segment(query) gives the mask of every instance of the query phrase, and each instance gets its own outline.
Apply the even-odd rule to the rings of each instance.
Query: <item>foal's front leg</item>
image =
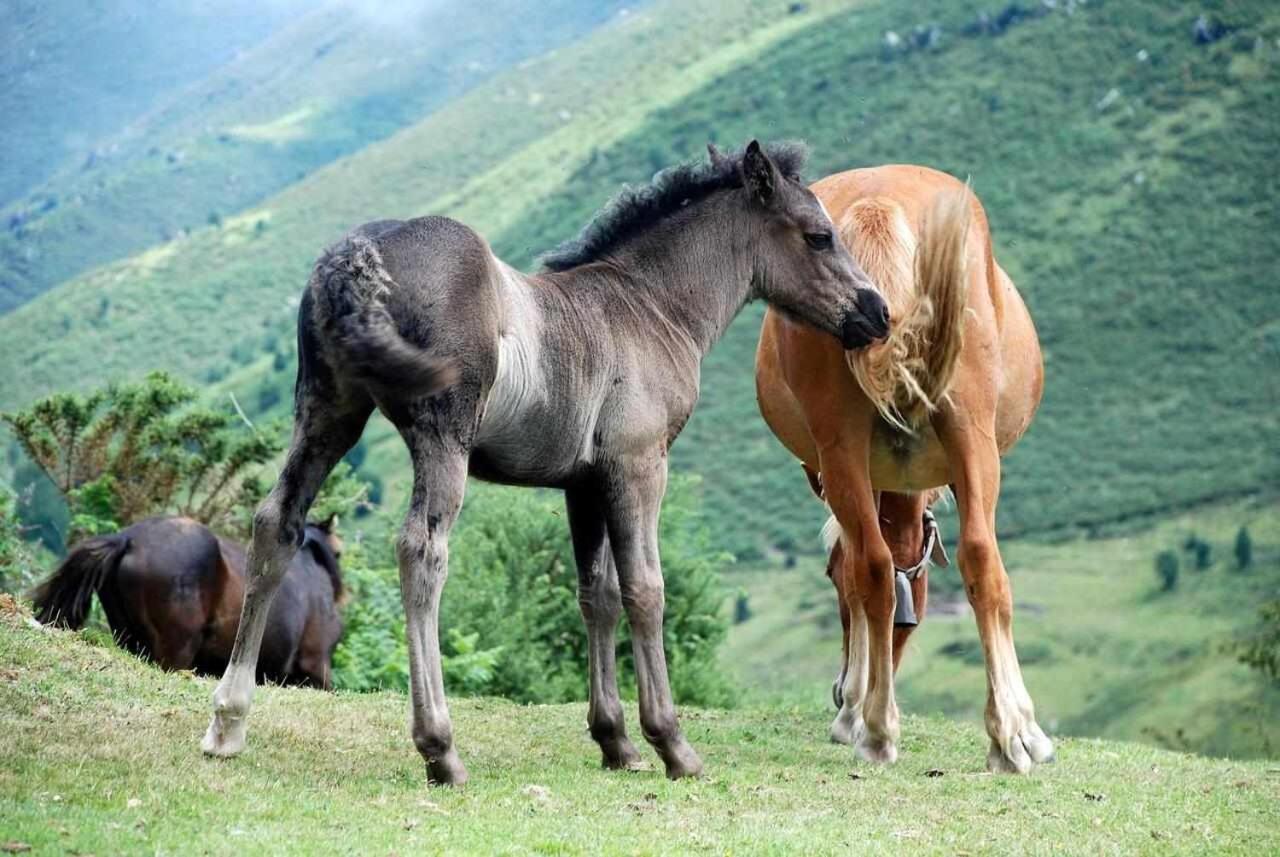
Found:
[[[642,731],[663,760],[669,779],[698,775],[702,769],[701,760],[680,732],[669,683],[663,640],[664,585],[659,557],[658,520],[667,477],[666,457],[661,449],[647,456],[635,456],[614,478],[606,493],[608,533],[617,567],[622,600],[629,619],[633,642]]]
[[[601,748],[604,768],[627,769],[639,765],[640,757],[626,734],[623,711],[617,687],[615,646],[615,631],[622,612],[622,603],[616,566],[610,547],[600,493],[586,486],[566,490],[566,504],[578,571],[580,608],[587,628],[590,687],[588,722],[590,734]]]
[[[411,730],[414,743],[427,764],[429,782],[447,785],[464,784],[469,776],[454,746],[452,728],[444,690],[438,628],[439,601],[447,575],[449,533],[461,507],[466,483],[467,459],[464,453],[449,451],[415,437],[408,437],[414,468],[414,486],[410,505],[397,545],[410,667]]]

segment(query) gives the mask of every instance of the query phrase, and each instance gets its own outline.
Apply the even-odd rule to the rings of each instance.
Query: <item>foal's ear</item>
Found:
[[[726,159],[722,153],[713,142],[707,142],[707,149],[711,165],[714,167],[719,168],[725,163]]]
[[[773,200],[781,180],[780,176],[775,166],[761,147],[757,140],[752,140],[746,148],[741,167],[743,184],[758,201],[768,204]]]

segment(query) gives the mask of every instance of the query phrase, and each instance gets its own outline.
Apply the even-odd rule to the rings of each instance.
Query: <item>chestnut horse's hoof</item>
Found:
[[[451,747],[443,756],[427,761],[428,784],[444,786],[462,786],[467,782],[469,775],[456,750]]]
[[[856,748],[857,755],[865,761],[881,764],[894,764],[897,760],[897,752],[895,743],[890,738],[875,739],[865,732]]]
[[[994,773],[1010,773],[1025,774],[1030,772],[1036,764],[1050,763],[1056,759],[1052,742],[1033,720],[1028,725],[1002,742],[993,737],[987,759],[987,769]]]
[[[852,746],[860,739],[864,730],[864,725],[861,716],[843,707],[831,724],[829,735],[833,743]]]

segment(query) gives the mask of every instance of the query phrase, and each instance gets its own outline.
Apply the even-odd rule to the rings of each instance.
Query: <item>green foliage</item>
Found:
[[[263,487],[253,476],[281,448],[277,438],[241,427],[232,411],[196,406],[196,391],[163,372],[153,372],[140,382],[112,386],[91,394],[58,393],[41,400],[19,412],[2,415],[29,458],[37,464],[64,495],[71,510],[71,540],[124,526],[149,515],[172,513],[187,515],[222,530],[243,530],[244,510],[259,501]]]
[[[442,650],[446,683],[452,692],[503,696],[525,702],[553,702],[585,699],[587,688],[587,643],[576,594],[577,577],[568,529],[559,504],[535,492],[476,486],[450,541],[450,573],[441,608]],[[674,480],[663,509],[661,541],[666,590],[665,639],[673,690],[680,701],[696,704],[726,704],[733,700],[732,688],[719,672],[716,656],[726,630],[718,573],[728,558],[709,547],[705,533],[695,524],[694,487],[686,480]],[[334,655],[335,684],[343,689],[407,688],[408,664],[397,573],[391,568],[369,568],[365,556],[348,551],[344,559],[344,577],[352,597],[344,615],[346,632]],[[634,669],[625,625],[618,642],[619,677],[624,686],[633,681]]]
[[[1250,637],[1236,645],[1235,651],[1239,661],[1260,672],[1273,682],[1280,683],[1280,600],[1275,600],[1264,605],[1259,612],[1260,628]]]
[[[282,450],[279,426],[260,431],[250,426],[230,407],[219,410],[197,404],[197,391],[163,372],[153,372],[138,382],[116,385],[89,394],[59,393],[40,400],[24,410],[2,415],[27,455],[62,493],[71,511],[69,542],[126,526],[142,518],[162,514],[186,515],[221,531],[246,537],[251,529],[251,513],[268,488],[262,469]],[[313,505],[312,515],[324,518],[350,513],[365,501],[366,489],[347,466],[341,464],[327,482]]]
[[[34,552],[27,540],[27,535],[18,517],[17,498],[11,490],[0,484],[0,592],[21,592],[29,588],[43,573],[39,566]]]
[[[1173,591],[1177,585],[1180,564],[1177,554],[1171,550],[1163,550],[1156,556],[1155,565],[1155,571],[1160,583],[1161,590],[1167,592]]]
[[[1248,570],[1253,561],[1253,544],[1247,526],[1241,526],[1237,533],[1234,543],[1234,552],[1237,570],[1242,571]]]
[[[1193,533],[1183,542],[1183,550],[1191,554],[1193,558],[1194,566],[1197,571],[1204,571],[1212,567],[1212,547],[1210,543]]]

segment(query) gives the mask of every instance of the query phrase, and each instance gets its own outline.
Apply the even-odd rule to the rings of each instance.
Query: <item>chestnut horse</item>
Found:
[[[61,566],[32,593],[38,621],[78,630],[84,624],[96,591],[115,640],[124,648],[168,670],[193,669],[203,674],[219,675],[227,666],[237,629],[245,584],[246,552],[242,546],[215,534],[202,524],[183,516],[145,519],[116,533],[91,538],[74,545]],[[342,545],[329,524],[307,524],[302,549],[295,556],[272,608],[270,629],[258,665],[259,679],[331,689],[331,656],[343,629],[337,608],[343,590],[338,562]]]
[[[1013,643],[1011,590],[995,535],[995,512],[1000,483],[1000,457],[1023,435],[1037,410],[1044,384],[1041,353],[1031,317],[1008,275],[995,263],[986,215],[978,199],[956,178],[924,167],[897,165],[841,172],[812,185],[851,252],[876,283],[890,309],[891,331],[885,341],[857,351],[845,351],[836,341],[771,310],[766,315],[757,356],[757,392],[762,413],[775,434],[817,480],[834,519],[829,529],[840,544],[834,576],[848,613],[841,712],[833,726],[833,738],[855,743],[863,759],[894,762],[900,722],[892,678],[906,634],[900,631],[895,654],[896,566],[917,565],[925,548],[925,514],[937,488],[950,485],[957,501],[961,527],[958,562],[983,646],[988,682],[986,725],[991,741],[987,767],[996,771],[1024,772],[1053,756],[1053,744],[1037,724],[1031,699],[1025,688]],[[915,583],[923,603],[923,577]]]

